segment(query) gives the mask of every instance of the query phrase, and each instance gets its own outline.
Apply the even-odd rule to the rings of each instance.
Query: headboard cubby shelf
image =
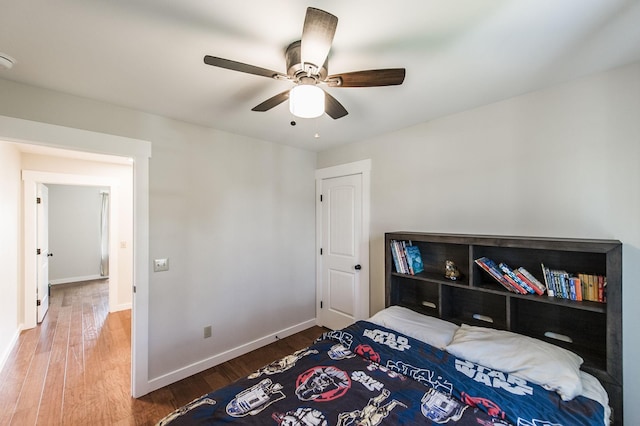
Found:
[[[614,240],[577,239],[401,232],[385,233],[386,306],[401,305],[422,313],[459,324],[467,324],[507,330],[540,339],[575,352],[584,359],[583,369],[599,379],[609,394],[614,426],[622,423],[622,242]],[[575,274],[582,273],[606,276],[606,302],[578,301],[544,295],[514,293],[505,289],[474,262],[480,257],[488,257],[497,263],[504,262],[513,268],[524,267],[540,281],[544,283],[541,265]],[[395,269],[391,246],[391,240],[406,241],[419,247],[425,271],[415,275],[399,273]],[[461,275],[455,282],[445,278],[445,263],[448,259],[455,263]]]

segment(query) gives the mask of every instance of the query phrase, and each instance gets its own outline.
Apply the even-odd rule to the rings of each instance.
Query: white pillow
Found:
[[[582,393],[582,384],[580,372],[580,366],[583,362],[582,358],[572,352],[537,339],[505,331],[467,325],[463,324],[455,334],[452,341],[445,350],[455,356],[481,365],[493,369],[512,374],[539,385],[548,390],[557,391],[563,400],[569,400]]]
[[[398,306],[391,306],[375,314],[368,321],[397,331],[440,349],[444,349],[451,341],[455,332],[459,327],[452,323],[433,317],[421,314],[406,308]]]
[[[604,414],[605,420],[604,425],[608,426],[611,413],[611,409],[609,405],[609,400],[607,392],[597,378],[583,371],[580,371],[582,382],[582,386],[583,390],[581,395],[596,401],[602,405],[604,409]]]

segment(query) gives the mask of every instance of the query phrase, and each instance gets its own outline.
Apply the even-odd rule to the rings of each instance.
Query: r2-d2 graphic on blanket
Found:
[[[227,414],[233,417],[243,417],[247,415],[256,415],[275,402],[285,398],[282,385],[278,383],[274,383],[268,378],[261,381],[255,385],[241,392],[227,404],[226,409]]]
[[[467,406],[449,395],[439,392],[432,388],[421,398],[421,410],[423,415],[430,420],[437,423],[445,423],[451,420],[457,421],[461,418]]]

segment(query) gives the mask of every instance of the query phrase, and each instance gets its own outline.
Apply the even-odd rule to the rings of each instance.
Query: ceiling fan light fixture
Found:
[[[315,118],[325,113],[334,120],[344,117],[349,113],[340,102],[329,93],[315,86],[323,83],[331,87],[375,87],[399,85],[403,83],[405,76],[405,68],[361,70],[334,75],[328,75],[328,57],[337,27],[338,18],[324,10],[309,7],[306,12],[301,39],[290,44],[285,50],[286,74],[257,66],[205,54],[204,60],[205,64],[221,68],[278,80],[290,81],[296,85],[293,89],[282,92],[273,96],[252,108],[251,110],[261,112],[267,111],[290,99],[290,111],[294,116],[302,118]]]
[[[302,118],[315,118],[321,116],[325,111],[325,92],[318,86],[310,84],[298,84],[290,91],[289,102],[289,107],[290,111],[294,116]]]

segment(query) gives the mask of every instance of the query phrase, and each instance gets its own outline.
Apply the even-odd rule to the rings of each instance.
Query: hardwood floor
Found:
[[[225,385],[276,359],[308,345],[325,330],[319,327],[314,327],[155,391],[139,399],[130,398],[131,310],[108,314],[108,281],[91,281],[84,283],[52,287],[50,310],[42,324],[33,329],[23,331],[0,376],[0,425],[153,425],[171,411],[212,390]]]

